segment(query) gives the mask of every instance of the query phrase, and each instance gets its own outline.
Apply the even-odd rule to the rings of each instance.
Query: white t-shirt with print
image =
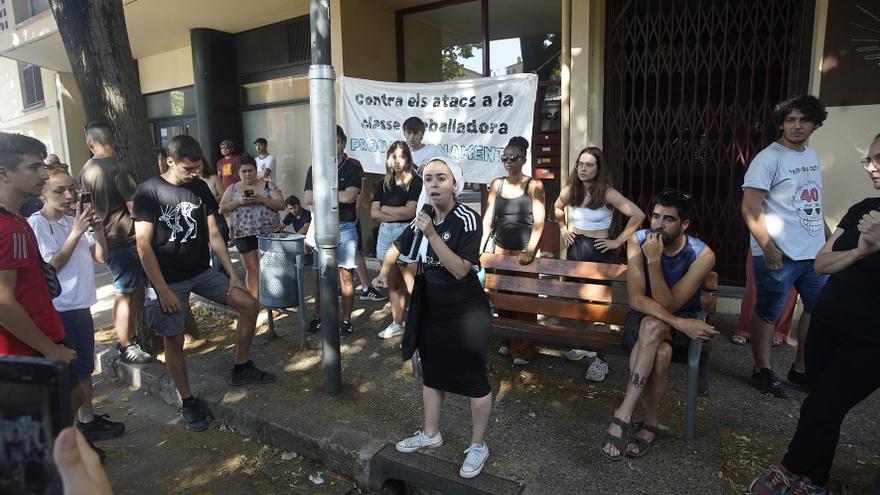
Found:
[[[88,309],[97,302],[94,269],[94,262],[90,248],[95,242],[94,237],[88,232],[81,236],[77,245],[67,262],[57,273],[58,278],[62,288],[62,293],[57,297],[53,299],[53,304],[58,312],[84,309]],[[72,230],[74,222],[74,217],[66,215],[59,221],[51,220],[44,216],[39,211],[29,216],[28,221],[35,233],[41,255],[46,262],[60,249]]]
[[[819,158],[814,149],[807,147],[802,151],[795,151],[775,141],[755,156],[746,172],[742,187],[768,191],[762,204],[768,233],[778,248],[791,260],[815,259],[816,255],[825,243],[824,226],[824,213],[822,197],[822,181]],[[750,235],[752,256],[762,256],[763,252],[754,237]]]
[[[256,164],[256,168],[258,173],[261,178],[263,177],[263,172],[266,168],[270,169],[270,180],[274,183],[276,183],[276,160],[272,154],[267,154],[266,158],[260,158],[258,154],[255,158]]]

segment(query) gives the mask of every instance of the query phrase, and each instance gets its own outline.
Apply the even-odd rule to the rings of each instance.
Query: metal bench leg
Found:
[[[694,439],[697,407],[697,400],[699,381],[699,363],[702,346],[702,342],[695,340],[691,340],[689,344],[688,353],[688,367],[687,400],[686,436],[689,441]]]

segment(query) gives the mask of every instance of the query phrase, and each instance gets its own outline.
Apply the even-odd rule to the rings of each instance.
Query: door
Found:
[[[748,232],[740,214],[743,176],[752,157],[778,137],[772,121],[772,108],[786,96],[807,92],[814,5],[814,0],[640,0],[636,2],[608,2],[605,36],[604,152],[609,162],[615,164],[622,192],[645,210],[654,194],[668,187],[690,192],[696,200],[695,216],[689,231],[707,242],[717,256],[716,270],[724,283],[744,284]]]
[[[182,134],[192,136],[198,139],[198,125],[196,116],[190,116],[188,117],[180,117],[158,120],[152,122],[154,145],[158,148],[164,148],[172,137]]]

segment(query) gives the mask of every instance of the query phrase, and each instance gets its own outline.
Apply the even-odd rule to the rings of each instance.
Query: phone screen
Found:
[[[92,202],[91,195],[89,192],[81,192],[79,196],[79,200],[80,208],[81,210],[85,204],[90,203]]]
[[[27,493],[46,494],[63,492],[60,477],[52,459],[53,441],[62,429],[71,424],[69,367],[40,358],[2,357],[0,361],[0,397],[4,398],[0,409],[0,443],[3,447],[0,451],[0,493]]]

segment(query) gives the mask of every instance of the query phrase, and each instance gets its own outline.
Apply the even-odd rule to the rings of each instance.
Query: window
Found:
[[[42,81],[41,68],[38,66],[19,62],[19,66],[23,105],[25,109],[41,106],[44,102],[44,94]]]
[[[19,24],[42,13],[50,10],[50,5],[49,0],[13,0],[13,9],[16,24]]]
[[[196,100],[194,86],[190,86],[167,91],[145,95],[147,107],[147,115],[149,119],[155,119],[165,117],[173,117],[196,114]]]
[[[309,85],[307,76],[290,76],[275,79],[265,80],[246,83],[242,85],[242,99],[245,106],[275,103],[307,99],[309,98]]]
[[[403,17],[404,49],[407,82],[430,82],[483,77],[483,36],[480,18],[481,1],[474,1],[408,14]]]

